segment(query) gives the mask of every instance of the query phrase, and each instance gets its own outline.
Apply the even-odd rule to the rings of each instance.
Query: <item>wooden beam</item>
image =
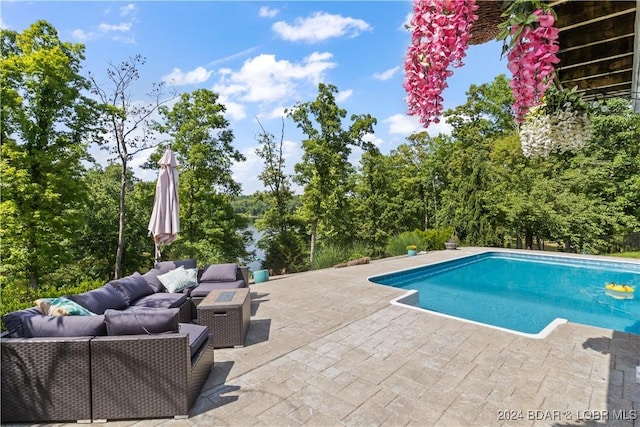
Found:
[[[613,57],[627,55],[633,55],[634,50],[634,36],[629,36],[623,38],[585,47],[582,49],[562,52],[557,55],[560,60],[559,67],[570,67],[577,66],[584,63],[594,62],[603,58]]]
[[[561,53],[573,49],[579,49],[594,44],[600,43],[606,40],[618,39],[627,36],[633,36],[634,32],[635,17],[636,13],[632,12],[617,17],[613,19],[609,19],[602,21],[585,25],[585,26],[568,30],[560,33],[559,42]]]
[[[583,99],[587,100],[591,100],[597,98],[608,98],[617,97],[629,99],[630,89],[628,84],[624,85],[605,87],[593,88],[581,90],[577,91],[583,94]]]
[[[574,80],[568,80],[562,81],[563,87],[568,88],[576,86],[581,90],[603,88],[623,85],[627,85],[629,91],[631,87],[631,79],[632,73],[630,69],[625,71],[622,71],[584,79]]]
[[[576,27],[603,20],[612,17],[627,13],[630,11],[635,12],[637,1],[573,1],[558,5],[554,9],[558,17],[556,25],[562,31],[560,32]]]
[[[616,70],[628,70],[633,68],[633,55],[628,55],[617,58],[594,62],[577,67],[564,68],[560,67],[556,68],[556,72],[560,81],[571,80],[575,80],[603,74],[613,72]]]

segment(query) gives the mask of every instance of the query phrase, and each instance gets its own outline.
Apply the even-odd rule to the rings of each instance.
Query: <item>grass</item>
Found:
[[[632,252],[625,252],[617,253],[607,254],[605,255],[611,256],[640,259],[640,251],[636,251]]]

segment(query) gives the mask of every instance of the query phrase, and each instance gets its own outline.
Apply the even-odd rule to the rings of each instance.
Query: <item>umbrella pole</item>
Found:
[[[155,248],[155,253],[154,257],[155,259],[155,263],[156,265],[159,261],[161,256],[160,250],[160,247],[158,243],[156,242],[154,242]]]

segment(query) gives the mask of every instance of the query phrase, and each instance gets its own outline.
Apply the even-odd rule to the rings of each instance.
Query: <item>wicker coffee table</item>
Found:
[[[212,335],[212,340],[214,348],[243,346],[250,321],[250,305],[249,288],[240,288],[238,289],[215,290],[209,293],[197,307],[197,322],[201,325],[206,325],[209,329]]]

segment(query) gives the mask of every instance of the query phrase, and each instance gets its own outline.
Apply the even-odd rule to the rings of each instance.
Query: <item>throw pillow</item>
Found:
[[[104,315],[86,316],[68,316],[56,317],[44,315],[37,315],[35,316],[27,317],[23,319],[24,338],[43,337],[69,337],[92,336],[102,336],[106,335],[106,329]]]
[[[180,267],[158,276],[157,277],[169,293],[170,292],[178,292],[188,288],[197,286],[197,269],[186,269],[181,266]]]
[[[167,333],[178,332],[179,308],[161,309],[142,307],[132,307],[124,311],[108,310],[105,313],[105,321],[108,335],[137,335]]]
[[[9,339],[10,338],[25,338],[23,327],[23,319],[29,317],[38,315],[42,316],[43,312],[37,307],[33,307],[26,309],[20,310],[7,313],[2,317],[2,319],[7,329]]]
[[[57,298],[42,298],[35,301],[36,306],[38,306],[43,313],[50,316],[66,316],[70,315],[85,316],[91,316],[96,315],[79,304],[65,297],[61,297]]]
[[[233,263],[228,263],[226,264],[219,264],[209,265],[204,271],[200,279],[201,282],[227,282],[236,281],[237,269],[237,264]]]
[[[162,283],[158,280],[157,276],[166,272],[167,270],[164,271],[156,268],[153,268],[141,276],[146,280],[147,283],[156,293],[161,292],[164,290]]]
[[[123,278],[110,281],[108,284],[115,288],[124,298],[128,305],[130,305],[136,300],[144,296],[153,294],[154,290],[150,287],[145,279],[137,272]]]
[[[110,309],[115,309],[119,310],[127,308],[127,302],[121,294],[113,287],[109,285],[104,285],[102,287],[78,294],[70,295],[67,298],[79,304],[94,313],[99,315],[104,313],[105,310]]]
[[[164,272],[175,269],[181,266],[186,269],[197,268],[196,259],[186,259],[184,260],[180,260],[164,261],[156,263],[155,268],[160,270]]]

